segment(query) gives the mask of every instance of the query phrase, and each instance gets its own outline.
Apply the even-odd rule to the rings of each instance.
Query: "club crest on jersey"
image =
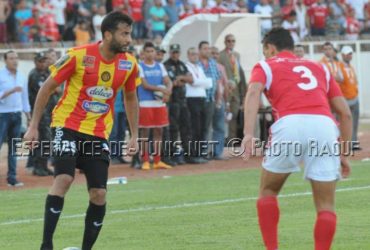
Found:
[[[108,112],[110,108],[110,107],[108,104],[102,103],[95,101],[87,101],[85,100],[82,105],[82,107],[85,111],[99,114],[103,114]]]
[[[86,90],[87,95],[93,98],[99,99],[103,99],[106,100],[112,98],[114,93],[112,88],[109,88],[101,86],[93,86],[95,87],[91,87]]]
[[[118,67],[119,70],[131,70],[132,66],[132,62],[125,60],[119,60]]]
[[[107,82],[111,79],[111,74],[107,71],[106,71],[102,73],[101,77],[102,81]]]
[[[83,59],[82,64],[83,62],[83,66],[93,68],[95,63],[95,57],[93,56],[84,56]]]

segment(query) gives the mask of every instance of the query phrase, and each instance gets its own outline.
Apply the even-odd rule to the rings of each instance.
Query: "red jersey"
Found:
[[[359,21],[353,17],[347,17],[346,20],[346,33],[349,34],[359,34],[360,32],[361,26]]]
[[[309,60],[298,58],[292,52],[285,51],[280,53],[276,56],[260,62],[253,68],[251,76],[250,83],[262,83],[265,87],[265,95],[271,103],[275,120],[287,115],[298,114],[311,114],[324,115],[334,119],[329,106],[329,99],[338,96],[342,96],[341,90],[328,70],[324,65]]]
[[[144,1],[145,0],[129,0],[129,4],[131,9],[130,14],[131,12],[131,16],[134,21],[142,21],[143,19],[143,14],[142,8]]]
[[[136,90],[136,85],[140,83],[140,78],[138,78],[138,66],[135,58],[127,53],[118,54],[113,60],[107,61],[100,55],[99,48],[99,43],[96,43],[75,48],[69,50],[67,54],[58,60],[54,65],[50,66],[51,76],[57,83],[61,84],[66,81],[63,94],[53,111],[51,127],[65,127],[82,133],[108,139],[113,125],[114,102],[117,92],[123,89],[127,92]]]
[[[304,0],[304,4],[307,6],[310,6],[316,2],[316,0]]]
[[[311,6],[312,7],[308,10],[308,14],[310,17],[311,23],[314,28],[325,28],[326,26],[326,18],[327,18],[329,14],[329,10],[326,4],[323,4],[319,5],[316,3]]]

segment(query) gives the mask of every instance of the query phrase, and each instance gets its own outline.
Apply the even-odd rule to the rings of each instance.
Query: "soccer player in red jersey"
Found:
[[[342,148],[342,152],[333,152],[332,147],[338,146],[338,137],[343,142],[349,142],[351,138],[352,123],[350,111],[337,84],[326,67],[319,63],[297,57],[293,54],[294,44],[289,31],[282,28],[274,28],[263,38],[263,51],[266,58],[255,65],[252,71],[250,83],[245,102],[245,115],[244,138],[242,143],[243,157],[246,161],[250,157],[253,147],[253,134],[261,95],[263,91],[272,105],[275,121],[271,128],[269,142],[263,163],[259,196],[257,204],[259,223],[266,249],[271,250],[278,250],[278,232],[279,210],[277,197],[289,175],[300,170],[299,164],[303,161],[305,168],[304,175],[311,183],[317,214],[316,224],[314,230],[315,250],[329,250],[336,230],[336,215],[334,211],[334,199],[336,183],[340,176],[340,165],[343,178],[350,174],[350,166]],[[331,112],[331,107],[339,117],[339,130]],[[320,149],[324,147],[330,147],[330,153],[326,154]],[[292,147],[287,147],[288,143],[292,142]],[[350,143],[344,144],[349,148]]]
[[[131,32],[132,18],[120,12],[112,12],[105,17],[101,26],[104,41],[71,49],[50,68],[51,75],[45,82],[40,89],[36,99],[32,120],[24,139],[28,141],[36,141],[38,137],[37,130],[41,116],[50,95],[65,81],[64,93],[53,111],[51,127],[53,132],[51,143],[51,149],[55,164],[55,176],[53,184],[47,196],[45,205],[43,238],[41,250],[53,250],[53,236],[58,220],[63,208],[64,198],[73,181],[76,167],[82,169],[86,177],[90,201],[86,214],[82,250],[92,249],[102,227],[106,209],[106,187],[108,175],[109,159],[109,148],[107,140],[112,129],[114,113],[114,101],[118,91],[124,91],[124,97],[127,117],[129,122],[132,136],[127,148],[137,150],[138,124],[138,102],[136,92],[136,86],[139,82],[138,73],[138,65],[134,57],[125,51],[131,41]]]

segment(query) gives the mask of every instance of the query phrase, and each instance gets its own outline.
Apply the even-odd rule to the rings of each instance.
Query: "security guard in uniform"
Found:
[[[193,84],[193,77],[186,67],[185,63],[180,60],[180,44],[172,44],[170,47],[170,58],[163,63],[173,84],[172,94],[170,99],[169,106],[170,130],[170,141],[173,142],[178,141],[179,132],[181,138],[185,159],[187,163],[204,163],[201,158],[191,157],[191,152],[189,152],[189,144],[191,136],[190,121],[190,116],[185,95],[186,91],[185,84]],[[182,164],[184,163],[180,156],[175,158],[177,164]],[[174,147],[172,153],[176,150]]]
[[[53,171],[47,168],[48,158],[47,153],[48,147],[46,146],[50,140],[51,133],[50,131],[51,113],[58,99],[53,97],[51,97],[49,101],[45,110],[38,129],[39,133],[39,140],[40,142],[39,147],[35,148],[31,154],[26,167],[33,167],[33,174],[39,176],[44,176],[53,175]],[[39,89],[49,76],[48,65],[46,53],[42,52],[37,53],[34,59],[35,64],[35,68],[31,70],[29,74],[28,81],[29,101],[31,106],[31,112],[33,111],[34,105]]]

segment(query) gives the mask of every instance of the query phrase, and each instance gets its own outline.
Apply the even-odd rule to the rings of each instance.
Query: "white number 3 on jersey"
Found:
[[[311,70],[304,66],[297,66],[293,68],[293,72],[298,73],[303,73],[301,76],[301,78],[308,78],[310,82],[306,83],[297,83],[298,87],[304,90],[311,90],[317,87],[318,86],[318,82],[315,76],[313,75]]]

